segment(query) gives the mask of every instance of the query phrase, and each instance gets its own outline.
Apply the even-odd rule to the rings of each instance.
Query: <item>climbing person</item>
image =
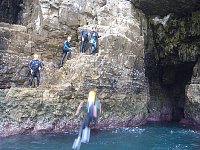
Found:
[[[97,41],[100,36],[98,34],[96,30],[96,27],[92,27],[92,31],[90,33],[90,39],[89,43],[90,43],[89,53],[90,55],[97,51]]]
[[[91,90],[89,93],[88,99],[87,102],[87,106],[86,113],[83,120],[81,122],[78,135],[78,138],[76,138],[72,147],[72,149],[74,149],[79,150],[81,143],[88,143],[90,138],[90,129],[89,127],[91,122],[94,122],[96,124],[98,116],[102,112],[101,108],[101,104],[99,99],[97,98],[96,93],[94,90]],[[81,101],[78,107],[75,115],[77,116],[79,113],[84,104],[84,101]]]
[[[86,27],[84,27],[80,32],[81,44],[80,49],[80,53],[84,53],[85,51],[86,46],[88,42],[88,31]]]
[[[29,63],[29,67],[31,72],[29,83],[30,87],[32,87],[32,83],[34,78],[36,77],[37,79],[37,84],[36,88],[38,88],[40,83],[40,71],[44,65],[43,64],[42,62],[37,59],[39,58],[38,54],[34,54],[33,58],[34,57],[32,61]]]
[[[69,36],[68,35],[67,40],[64,41],[63,46],[63,51],[60,63],[60,67],[62,67],[63,66],[65,57],[67,56],[67,59],[70,59],[71,55],[71,50],[72,52],[71,46],[71,42],[70,44],[71,38],[71,36]]]

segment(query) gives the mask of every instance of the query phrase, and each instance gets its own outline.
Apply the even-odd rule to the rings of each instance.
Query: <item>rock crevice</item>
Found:
[[[0,33],[2,37],[0,56],[1,57],[0,84],[1,91],[0,98],[0,128],[1,126],[0,135],[5,136],[21,133],[56,132],[71,131],[76,129],[79,125],[80,119],[74,116],[76,108],[81,100],[87,100],[88,93],[91,88],[95,88],[103,104],[103,113],[96,128],[105,128],[136,125],[144,122],[147,115],[147,86],[144,71],[143,48],[143,37],[141,34],[140,22],[137,18],[139,13],[132,6],[130,2],[123,0],[116,1],[112,0],[107,1],[103,0],[94,1],[61,0],[50,1],[42,0],[29,0],[23,2],[24,8],[22,16],[21,25],[17,25],[4,23],[0,24]],[[88,55],[88,50],[83,54],[79,54],[79,32],[85,24],[90,32],[93,25],[97,25],[97,30],[101,36],[98,41],[98,52],[93,55]],[[41,60],[44,63],[44,67],[41,71],[41,84],[39,89],[28,88],[29,71],[28,66],[32,53],[38,53]],[[62,51],[63,42],[68,35],[72,35],[72,56],[70,60],[66,60],[62,68],[58,67]]]
[[[161,120],[165,120],[169,121],[173,120],[178,121],[185,119],[193,120],[194,122],[199,122],[198,116],[198,112],[194,110],[194,112],[188,112],[189,104],[193,106],[191,100],[192,90],[188,88],[194,89],[193,83],[198,80],[195,69],[198,65],[199,53],[199,17],[200,15],[199,10],[200,6],[198,1],[181,1],[160,0],[162,1],[132,0],[133,4],[144,12],[147,18],[147,29],[144,56],[145,54],[145,73],[149,82],[150,99],[148,103],[149,119],[157,121]],[[194,114],[195,117],[191,117],[190,113]],[[200,105],[195,105],[197,110]]]

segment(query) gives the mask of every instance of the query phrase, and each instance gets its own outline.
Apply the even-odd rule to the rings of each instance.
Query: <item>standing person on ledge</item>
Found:
[[[31,71],[31,74],[29,82],[30,87],[32,87],[32,83],[34,78],[36,77],[37,79],[37,84],[36,88],[38,88],[40,83],[40,70],[42,69],[43,65],[43,63],[37,59],[40,57],[36,54],[34,54],[34,57],[32,61],[30,62],[29,67]]]
[[[89,43],[90,43],[89,53],[90,55],[97,51],[97,41],[100,36],[98,34],[96,30],[96,27],[92,27],[92,31],[90,33],[90,39]]]
[[[87,27],[85,27],[81,30],[80,35],[81,41],[80,52],[80,53],[84,53],[85,51],[86,46],[88,42],[88,32]]]
[[[90,129],[89,127],[91,122],[94,122],[96,124],[98,116],[101,112],[101,104],[99,99],[97,98],[96,93],[94,90],[91,90],[89,93],[89,94],[86,106],[87,106],[86,113],[84,118],[81,122],[81,124],[79,130],[78,136],[77,140],[76,138],[72,147],[72,149],[76,149],[76,150],[80,149],[81,142],[84,143],[88,143],[90,138]],[[84,101],[81,101],[78,107],[75,115],[77,116],[79,113],[81,108],[83,107]]]
[[[71,38],[71,36],[68,36],[67,40],[64,41],[63,46],[63,51],[60,64],[60,67],[62,67],[64,63],[64,60],[67,54],[67,59],[70,59],[71,55],[71,50],[72,52],[71,46],[71,42],[70,44]]]

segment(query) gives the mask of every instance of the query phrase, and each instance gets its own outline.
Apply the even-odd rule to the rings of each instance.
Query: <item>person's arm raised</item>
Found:
[[[81,108],[82,108],[84,101],[81,101],[76,111],[75,115],[76,117],[79,113]]]

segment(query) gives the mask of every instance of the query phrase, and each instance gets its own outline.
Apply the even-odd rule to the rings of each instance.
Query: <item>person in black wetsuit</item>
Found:
[[[81,41],[80,52],[80,53],[84,53],[85,51],[86,46],[89,40],[88,39],[88,31],[86,27],[85,27],[81,30],[80,35]]]
[[[40,70],[42,69],[43,65],[44,64],[40,61],[38,59],[39,56],[36,54],[34,54],[34,56],[33,60],[29,63],[29,67],[31,72],[31,74],[29,82],[30,87],[32,87],[32,83],[34,78],[36,77],[37,79],[37,84],[36,88],[38,88],[40,83]]]
[[[70,44],[71,39],[71,35],[70,37],[69,35],[66,41],[64,41],[63,46],[63,51],[61,59],[60,66],[61,68],[63,66],[65,57],[67,56],[67,59],[70,59],[71,55],[71,50],[72,52],[71,46],[71,42]]]
[[[90,45],[89,52],[90,55],[96,52],[97,50],[97,42],[98,38],[102,36],[99,36],[97,30],[96,32],[96,27],[92,27],[92,30],[89,35],[90,35],[90,40],[89,41]]]

